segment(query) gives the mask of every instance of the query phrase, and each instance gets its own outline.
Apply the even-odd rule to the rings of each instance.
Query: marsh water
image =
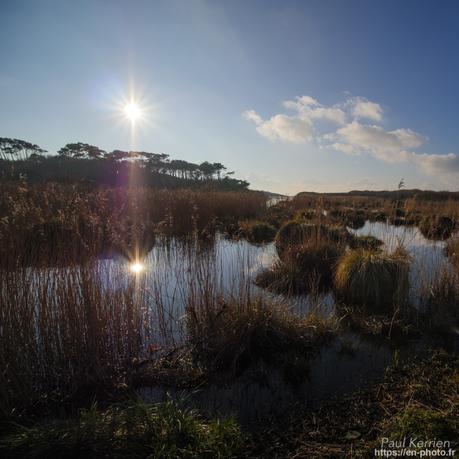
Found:
[[[274,244],[251,244],[244,240],[230,240],[218,235],[213,239],[185,243],[178,240],[158,241],[142,260],[144,269],[139,272],[132,272],[129,267],[133,260],[126,258],[105,258],[98,261],[95,275],[105,290],[132,288],[142,296],[142,303],[148,309],[150,326],[147,345],[152,344],[164,349],[180,345],[186,337],[185,306],[192,295],[198,300],[214,296],[232,296],[238,299],[261,295],[280,301],[301,316],[311,311],[325,316],[335,313],[335,300],[332,291],[313,295],[276,296],[254,285],[253,280],[259,271],[270,267],[278,258]],[[138,389],[142,396],[151,401],[161,401],[168,397],[179,398],[185,397],[189,404],[211,415],[235,415],[242,424],[255,425],[257,420],[267,415],[288,413],[293,402],[313,407],[340,394],[362,388],[382,377],[387,367],[395,363],[400,364],[424,355],[429,348],[445,346],[454,351],[458,350],[457,331],[435,338],[425,335],[400,340],[360,333],[341,326],[336,336],[322,345],[312,357],[300,377],[288,378],[282,365],[275,368],[260,364],[236,378],[221,378],[195,389],[184,391],[174,389],[173,385],[144,387]],[[367,222],[358,230],[349,230],[358,235],[372,235],[382,239],[390,250],[401,243],[410,253],[412,258],[410,274],[411,280],[410,303],[416,306],[420,304],[420,286],[433,279],[441,270],[452,269],[444,252],[445,242],[426,240],[417,228]],[[47,277],[45,284],[51,290],[54,286],[51,276],[43,270],[36,273]]]
[[[341,330],[338,336],[323,346],[311,360],[306,374],[300,381],[288,382],[281,370],[262,366],[250,370],[236,380],[211,383],[199,389],[184,391],[158,386],[141,388],[140,392],[146,399],[154,401],[164,400],[168,397],[181,398],[185,396],[190,404],[212,415],[235,415],[241,422],[251,424],[260,418],[275,413],[285,413],[294,402],[312,406],[343,393],[367,386],[370,382],[380,379],[388,366],[406,362],[424,354],[429,348],[445,345],[457,351],[457,339],[449,337],[445,343],[424,336],[405,340],[399,342],[382,337],[371,337],[347,330]],[[144,292],[150,295],[149,307],[168,311],[173,323],[169,337],[173,336],[174,344],[179,344],[184,335],[184,317],[186,299],[192,290],[205,289],[211,285],[213,290],[223,295],[272,295],[253,285],[253,278],[261,270],[270,267],[278,257],[273,244],[253,245],[243,240],[233,241],[217,236],[215,240],[205,243],[186,245],[176,242],[165,245],[156,245],[144,259],[145,270],[140,274],[127,273],[126,282],[140,282]],[[426,240],[416,227],[396,226],[380,222],[371,223],[367,221],[361,229],[351,231],[358,235],[373,235],[382,240],[389,249],[401,244],[410,252],[412,259],[410,274],[411,280],[410,302],[414,305],[419,303],[419,289],[422,282],[431,279],[442,269],[449,269],[449,263],[444,254],[444,242]],[[277,297],[299,314],[306,314],[312,307],[317,312],[327,315],[334,312],[335,299],[332,292],[313,296]],[[108,263],[114,268],[126,264],[126,260],[107,260],[100,263]]]

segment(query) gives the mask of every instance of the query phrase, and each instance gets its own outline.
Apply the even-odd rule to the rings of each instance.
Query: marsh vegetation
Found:
[[[428,358],[431,349],[457,350],[459,288],[456,233],[459,205],[454,199],[433,202],[415,197],[299,195],[270,205],[262,192],[138,187],[110,187],[70,183],[10,181],[0,184],[0,367],[1,454],[7,457],[47,457],[59,450],[74,458],[111,452],[120,457],[228,457],[263,456],[270,446],[255,442],[271,415],[284,416],[296,402],[304,419],[328,400],[355,395],[380,383],[388,367],[401,366],[407,359]],[[321,455],[322,447],[345,451],[354,440],[344,434],[337,445],[316,444],[318,457],[343,457]],[[390,426],[395,429],[414,418],[415,414]],[[454,409],[443,411],[450,427]],[[430,379],[426,377],[425,390],[436,391]],[[446,360],[435,361],[439,371]],[[420,359],[422,371],[430,371]]]

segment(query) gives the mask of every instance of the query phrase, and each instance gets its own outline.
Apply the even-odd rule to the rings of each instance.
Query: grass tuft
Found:
[[[361,306],[369,310],[389,310],[405,303],[408,295],[409,285],[408,275],[409,269],[409,258],[407,254],[400,251],[393,254],[388,254],[377,251],[359,249],[349,251],[343,255],[337,266],[335,277],[335,286],[340,297],[349,304]]]
[[[258,299],[248,304],[242,305],[235,301],[222,303],[219,309],[208,310],[206,314],[196,315],[192,310],[188,310],[187,319],[188,341],[194,362],[210,372],[221,371],[235,375],[240,374],[259,360],[269,364],[282,362],[285,356],[300,355],[307,358],[314,352],[317,345],[331,334],[334,324],[333,319],[323,319],[313,316],[302,318],[296,315],[284,306]]]
[[[380,249],[384,244],[384,242],[377,238],[373,236],[369,235],[363,236],[357,236],[353,237],[350,241],[350,247],[353,249],[357,249],[376,250]]]
[[[245,235],[248,241],[254,243],[264,243],[273,241],[276,235],[276,230],[273,226],[266,222],[260,221],[245,221],[240,223],[241,230],[243,235]]]
[[[344,228],[337,226],[328,226],[321,224],[304,223],[304,222],[294,220],[290,220],[283,225],[279,230],[276,236],[276,247],[280,256],[281,256],[284,249],[289,246],[308,244],[312,245],[326,242],[339,244],[347,242],[349,235]]]
[[[451,218],[447,216],[435,215],[430,215],[423,218],[419,224],[419,228],[421,232],[427,239],[440,240],[444,240],[448,239],[451,235],[453,231],[455,226],[454,222]]]
[[[264,288],[280,293],[301,293],[308,292],[315,288],[322,290],[331,286],[333,275],[333,268],[342,252],[342,248],[334,244],[326,242],[317,244],[313,243],[290,246],[285,249],[282,253],[281,259],[274,264],[271,268],[264,271],[259,274],[256,279],[256,284]]]

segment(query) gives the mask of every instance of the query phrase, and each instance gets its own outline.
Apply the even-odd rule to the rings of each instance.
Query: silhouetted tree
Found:
[[[223,164],[219,163],[213,163],[214,169],[217,175],[217,179],[220,180],[221,178],[221,174],[226,168]]]
[[[207,180],[211,179],[215,171],[215,168],[213,164],[206,161],[199,165],[199,171],[200,171],[203,178]]]
[[[149,186],[171,188],[204,186],[208,188],[231,190],[247,188],[248,182],[238,180],[228,177],[235,172],[226,172],[226,167],[220,163],[211,163],[206,161],[198,165],[184,160],[170,160],[168,154],[139,151],[114,150],[108,153],[96,146],[80,142],[67,144],[58,151],[58,155],[43,156],[45,151],[36,145],[19,139],[0,138],[0,179],[17,180],[26,178],[32,182],[55,181],[71,183],[75,181],[116,186]]]
[[[103,158],[106,152],[98,147],[89,144],[78,142],[80,143],[70,143],[61,148],[58,152],[60,156],[68,158],[81,159],[99,159]]]
[[[26,160],[32,155],[41,155],[47,151],[42,149],[39,146],[23,140],[11,138],[0,138],[0,154],[2,159],[7,160]]]

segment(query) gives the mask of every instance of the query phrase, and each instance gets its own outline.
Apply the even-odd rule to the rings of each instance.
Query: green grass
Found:
[[[415,406],[411,406],[399,413],[388,423],[387,432],[390,438],[399,439],[405,436],[408,438],[418,438],[424,440],[435,439],[450,440],[458,436],[459,429],[459,418],[454,417],[452,413],[430,408]]]
[[[243,440],[239,427],[233,419],[204,421],[197,412],[184,408],[172,401],[156,404],[148,404],[138,401],[123,405],[115,406],[103,411],[99,410],[95,407],[81,412],[76,419],[49,422],[30,426],[15,426],[12,432],[0,438],[0,456],[4,458],[122,458],[155,458],[159,459],[186,458],[225,458],[234,457],[242,444]]]
[[[375,458],[374,450],[381,448],[381,437],[398,440],[405,435],[409,439],[450,441],[453,449],[457,449],[459,438],[459,361],[456,355],[437,352],[415,363],[388,368],[382,381],[361,390],[329,400],[316,409],[304,405],[292,410],[286,419],[273,418],[272,423],[259,430],[251,440],[251,449],[249,457],[316,458]]]

